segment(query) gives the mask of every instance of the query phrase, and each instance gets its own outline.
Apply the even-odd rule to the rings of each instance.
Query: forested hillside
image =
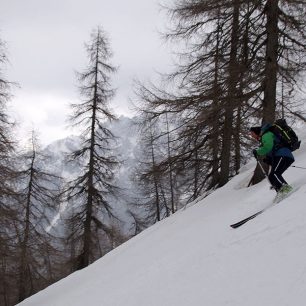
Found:
[[[68,127],[75,131],[75,135],[55,142],[43,149],[39,144],[39,131],[33,130],[28,141],[17,139],[14,116],[9,108],[17,86],[24,86],[6,78],[9,60],[9,43],[0,40],[0,286],[0,305],[10,306],[22,301],[47,286],[72,273],[85,268],[137,234],[157,223],[177,213],[179,209],[206,196],[233,189],[220,189],[236,178],[252,155],[252,150],[260,144],[249,135],[251,125],[260,128],[282,117],[295,129],[305,125],[306,3],[298,0],[176,0],[163,3],[162,7],[167,17],[161,39],[173,49],[173,69],[165,73],[156,73],[151,80],[130,78],[123,87],[133,82],[133,97],[125,97],[133,103],[133,119],[118,117],[112,106],[116,91],[114,81],[119,68],[113,61],[113,53],[117,53],[112,42],[112,34],[105,31],[102,19],[100,25],[93,25],[83,48],[82,68],[76,67],[75,88],[78,97],[69,106]],[[265,176],[258,163],[257,168],[249,179],[245,193],[251,196]],[[222,213],[210,202],[209,210],[216,214]],[[303,188],[301,183],[297,198],[302,199]],[[263,167],[266,172],[270,169],[267,162]],[[165,245],[172,236],[168,236],[163,239]],[[276,143],[271,140],[272,153]],[[155,251],[160,254],[159,247],[157,242]],[[127,59],[134,54],[126,54]],[[24,55],[23,62],[29,59]],[[46,58],[41,64],[48,63]],[[52,69],[56,70],[55,62]]]

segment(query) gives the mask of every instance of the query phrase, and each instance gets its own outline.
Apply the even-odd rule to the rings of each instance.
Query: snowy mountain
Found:
[[[246,187],[253,173],[256,162],[252,161],[226,185],[202,200],[193,204],[151,227],[114,250],[87,268],[71,275],[19,304],[21,306],[138,306],[226,306],[304,306],[306,299],[306,240],[306,207],[305,203],[306,191],[306,170],[292,167],[286,172],[285,177],[297,190],[279,204],[273,205],[274,191],[270,190],[268,182],[264,181],[250,188]],[[229,225],[271,205],[264,213],[237,229],[232,229]],[[295,153],[296,159],[295,166],[306,167],[306,134],[304,134],[302,148]]]
[[[112,132],[116,138],[116,144],[114,147],[114,155],[118,157],[122,164],[115,174],[116,180],[114,184],[120,188],[121,197],[110,200],[115,214],[121,221],[121,228],[123,235],[128,237],[134,235],[135,231],[134,226],[134,219],[129,212],[128,203],[129,195],[135,193],[130,178],[132,169],[134,168],[135,160],[134,153],[137,143],[137,131],[132,119],[122,116],[119,119],[110,123],[108,127]],[[67,154],[78,149],[81,144],[81,138],[77,136],[72,136],[55,141],[43,149],[43,154],[50,157],[47,163],[42,166],[50,172],[62,177],[67,181],[68,181],[76,177],[80,172],[80,165],[73,162],[67,163]],[[60,215],[57,215],[53,218],[52,227],[57,227],[57,223],[60,219]],[[60,214],[64,214],[65,210],[65,203],[60,210]]]
[[[115,150],[114,154],[122,161],[124,161],[124,165],[120,170],[120,177],[124,174],[124,178],[127,179],[128,173],[134,162],[134,151],[137,141],[136,128],[133,124],[133,119],[122,116],[116,121],[111,122],[108,127],[112,132],[116,138],[117,144],[114,148]],[[51,156],[52,162],[46,165],[51,171],[55,172],[59,175],[61,175],[65,178],[69,178],[74,176],[78,169],[76,169],[74,164],[67,165],[65,157],[66,155],[79,148],[81,141],[80,137],[76,136],[72,136],[55,141],[49,145],[43,150],[45,154]]]

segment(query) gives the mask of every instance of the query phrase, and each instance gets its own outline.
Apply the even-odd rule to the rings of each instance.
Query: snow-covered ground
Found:
[[[219,189],[207,197],[148,229],[111,252],[87,268],[71,275],[19,304],[23,306],[185,306],[306,306],[306,170],[292,167],[285,174],[285,178],[298,190],[286,199],[270,208],[256,218],[237,229],[232,229],[229,225],[272,204],[275,192],[269,189],[269,185],[266,180],[255,186],[246,188],[255,167],[254,160],[241,170],[241,174],[232,179],[227,185]],[[295,153],[296,159],[295,165],[306,167],[306,137],[303,137],[303,147]]]

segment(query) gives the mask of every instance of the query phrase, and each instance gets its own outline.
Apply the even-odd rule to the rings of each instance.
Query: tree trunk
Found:
[[[214,73],[213,98],[214,96],[213,105],[213,116],[217,119],[212,122],[211,138],[212,152],[212,180],[209,189],[214,188],[218,185],[220,176],[219,173],[219,156],[220,152],[218,140],[220,136],[219,129],[220,130],[218,117],[216,115],[219,111],[220,107],[219,98],[221,92],[220,87],[218,83],[219,76],[219,72],[220,40],[221,30],[219,25],[220,15],[220,10],[218,13],[218,26],[217,37],[216,52],[214,62],[215,67],[214,68]]]
[[[275,119],[276,101],[276,91],[277,81],[278,65],[277,61],[278,47],[278,20],[279,16],[278,7],[278,0],[268,0],[266,6],[267,23],[266,26],[267,35],[266,52],[265,82],[264,90],[263,113],[263,122],[267,123],[268,122],[272,123]]]
[[[160,208],[159,197],[158,184],[158,180],[156,176],[157,175],[155,159],[154,147],[153,140],[153,136],[151,133],[151,153],[153,172],[154,185],[155,195],[156,215],[157,221],[160,221],[161,219]]]
[[[86,218],[84,224],[84,230],[83,251],[81,255],[81,258],[79,266],[80,269],[84,268],[88,266],[90,262],[91,236],[92,236],[91,231],[91,227],[93,208],[93,203],[94,183],[93,179],[94,175],[94,163],[95,163],[94,159],[95,139],[96,118],[97,100],[98,73],[99,53],[98,45],[97,43],[96,50],[95,78],[94,96],[92,112],[91,125],[90,151],[89,161],[88,182],[88,190],[86,210]]]
[[[174,186],[173,173],[171,155],[170,136],[170,132],[168,119],[167,112],[166,114],[166,118],[167,136],[167,146],[168,152],[169,170],[170,191],[171,199],[171,210],[172,214],[175,213],[174,194]]]
[[[221,160],[220,181],[220,186],[222,186],[228,182],[230,173],[230,161],[232,145],[233,125],[233,114],[237,103],[236,102],[237,96],[236,98],[237,91],[236,87],[238,80],[238,74],[239,72],[237,60],[238,37],[239,21],[239,0],[234,0],[233,18],[232,25],[231,44],[230,59],[229,64],[228,87],[228,99],[225,105],[225,116],[223,129],[222,144]]]
[[[35,155],[35,150],[33,152],[32,160],[30,170],[30,177],[28,185],[28,191],[26,203],[26,213],[24,223],[25,221],[25,227],[24,231],[23,240],[21,243],[20,265],[19,272],[20,273],[19,278],[19,294],[18,301],[20,302],[24,300],[27,296],[26,292],[27,278],[27,274],[30,274],[30,271],[28,269],[28,252],[27,252],[30,233],[30,220],[31,200],[33,184],[34,169]]]
[[[241,126],[241,107],[239,106],[237,111],[235,128],[234,133],[234,138],[235,156],[235,164],[234,166],[235,172],[236,175],[237,173],[238,175],[241,164],[241,142],[240,138]]]
[[[278,70],[277,56],[278,52],[278,34],[279,36],[278,27],[278,0],[267,0],[265,10],[267,18],[266,29],[267,34],[266,47],[266,54],[264,90],[263,113],[263,123],[271,123],[275,121],[276,99],[277,76]],[[249,185],[253,185],[258,183],[263,180],[265,176],[259,166],[258,164]],[[268,172],[268,165],[262,163],[266,172]]]
[[[1,278],[2,290],[3,294],[0,295],[4,298],[3,299],[4,306],[8,306],[8,289],[6,277],[7,273],[6,268],[6,261],[3,257],[1,260],[1,272],[2,276]],[[0,303],[1,305],[1,300]]]

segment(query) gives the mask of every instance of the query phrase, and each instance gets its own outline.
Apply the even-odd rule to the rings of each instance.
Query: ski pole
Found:
[[[266,172],[265,171],[260,161],[257,159],[257,163],[258,163],[265,177],[269,182],[271,190],[272,189],[276,189],[274,187],[271,183]]]
[[[267,174],[262,165],[260,161],[257,159],[257,163],[258,163],[262,171],[266,178],[268,178]]]
[[[305,169],[306,171],[306,168],[305,167],[295,166],[294,165],[290,167],[292,167],[301,169]]]

